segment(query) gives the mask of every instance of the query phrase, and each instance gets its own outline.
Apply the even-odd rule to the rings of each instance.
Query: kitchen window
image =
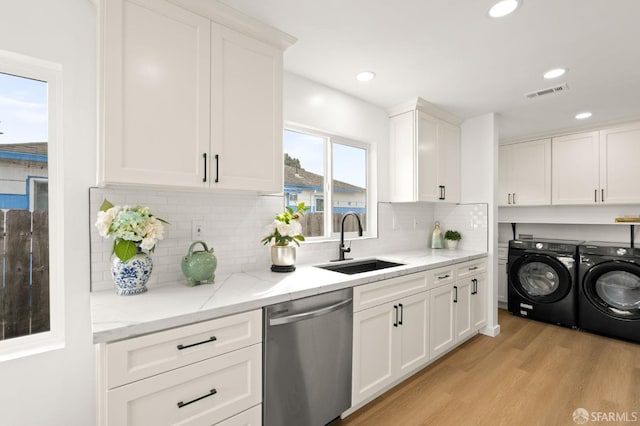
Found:
[[[58,156],[61,108],[60,101],[61,69],[58,65],[0,50],[0,308],[0,361],[33,354],[64,347],[63,281],[60,277],[62,221],[58,196],[60,161]]]
[[[297,203],[304,202],[310,209],[302,220],[303,234],[307,240],[335,239],[339,235],[343,216],[350,211],[357,214],[361,221],[365,236],[375,236],[375,214],[371,214],[374,203],[372,187],[372,148],[370,144],[335,135],[290,126],[285,129],[283,138],[285,175],[284,182],[285,205],[295,209]],[[345,231],[349,238],[357,237],[357,222],[352,218],[346,218],[345,223]],[[296,203],[292,201],[292,194],[296,194]]]

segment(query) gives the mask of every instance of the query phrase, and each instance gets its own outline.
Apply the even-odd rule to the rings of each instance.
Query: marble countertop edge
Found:
[[[330,262],[322,262],[306,265],[298,265],[295,272],[284,274],[258,270],[216,276],[216,283],[189,287],[181,283],[150,288],[147,293],[133,296],[117,296],[114,291],[102,291],[90,293],[93,343],[106,343],[257,309],[273,304],[320,294],[447,266],[458,263],[486,257],[487,252],[463,251],[424,250],[365,257],[404,263],[403,266],[351,275],[347,275],[314,267]]]

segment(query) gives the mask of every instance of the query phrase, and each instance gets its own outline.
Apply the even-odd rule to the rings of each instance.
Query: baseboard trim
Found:
[[[499,335],[500,333],[500,326],[501,325],[497,324],[496,325],[492,327],[486,326],[481,329],[480,330],[480,334],[482,334],[491,337],[495,337]]]

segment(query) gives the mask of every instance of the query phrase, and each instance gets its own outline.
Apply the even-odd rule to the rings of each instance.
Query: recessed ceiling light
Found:
[[[489,15],[493,18],[498,18],[503,17],[510,14],[516,10],[521,4],[523,0],[501,0],[494,4],[489,10]]]
[[[358,73],[356,77],[358,81],[365,82],[370,81],[375,78],[375,73],[374,73],[370,71],[366,71]]]
[[[576,119],[580,120],[589,118],[593,115],[592,114],[591,112],[583,112],[576,115],[575,116]]]
[[[552,69],[544,73],[544,78],[547,79],[553,79],[559,77],[563,75],[567,72],[567,68],[555,68],[557,69]]]

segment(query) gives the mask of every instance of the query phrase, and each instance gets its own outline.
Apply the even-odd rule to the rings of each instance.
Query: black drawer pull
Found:
[[[449,276],[451,275],[447,274],[443,276],[439,276],[436,278],[441,279],[443,279],[451,277]]]
[[[403,304],[399,304],[400,312],[400,316],[399,325],[402,325],[403,323]]]
[[[219,182],[219,155],[217,154],[215,154],[216,169],[216,173],[215,180],[214,182],[217,183]]]
[[[455,294],[453,302],[456,303],[458,302],[458,287],[456,286],[454,286]]]
[[[217,390],[215,388],[210,390],[208,394],[202,396],[187,402],[185,402],[181,401],[177,403],[178,408],[182,408],[183,407],[199,401],[203,399],[211,396],[216,394]]]
[[[205,153],[203,153],[204,165],[204,173],[203,182],[206,182],[207,180],[207,154]]]
[[[181,344],[177,345],[177,349],[180,350],[186,349],[192,347],[199,345],[216,341],[218,339],[214,336],[213,336],[207,340],[187,345],[183,345]]]
[[[395,318],[393,326],[396,327],[398,327],[398,306],[396,305],[394,305],[395,314]]]
[[[476,266],[468,268],[469,271],[477,270],[478,268],[478,266]]]

